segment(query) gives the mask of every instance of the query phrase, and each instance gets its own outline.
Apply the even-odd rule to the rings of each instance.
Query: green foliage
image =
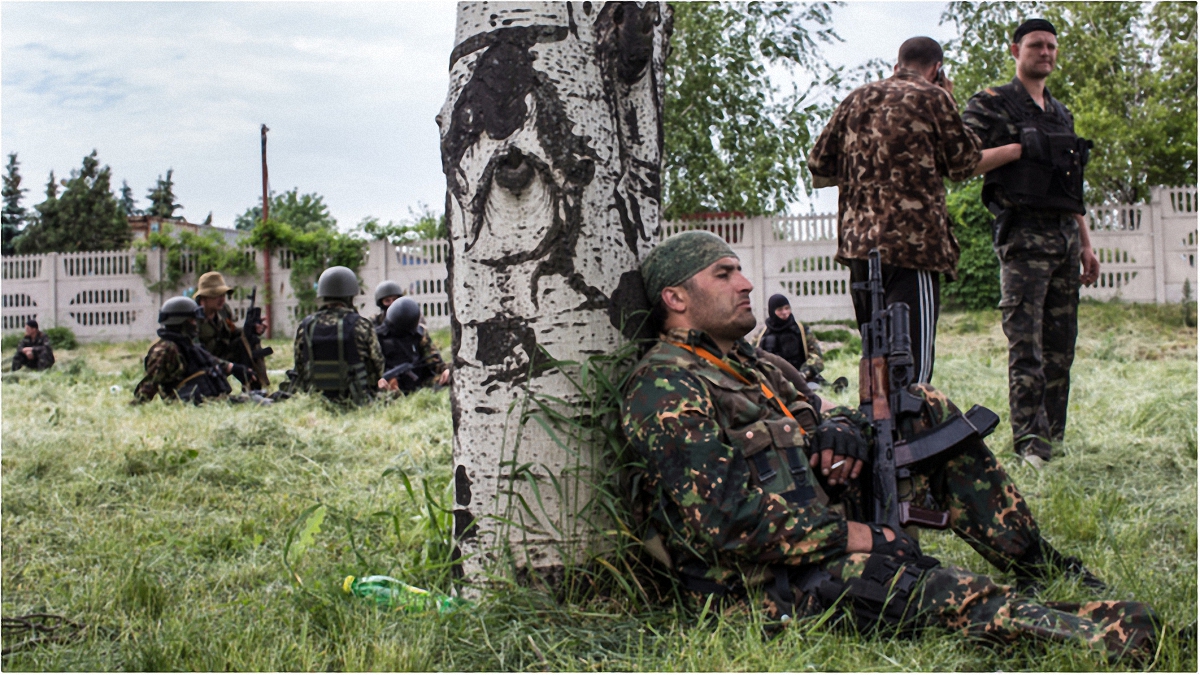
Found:
[[[810,125],[830,112],[806,101],[832,76],[817,44],[838,39],[830,26],[830,4],[674,2],[674,31],[665,73],[663,185],[664,217],[670,219],[701,211],[738,211],[751,215],[781,213],[796,199],[801,185],[808,185],[806,154],[810,139]],[[785,92],[771,81],[769,69],[796,73],[797,69],[818,74],[808,89]]]
[[[409,217],[397,223],[390,221],[382,225],[377,217],[369,216],[360,221],[356,229],[364,234],[369,239],[386,239],[395,245],[422,240],[446,239],[448,235],[444,214],[434,213],[427,204],[420,203],[416,210],[409,206]]]
[[[16,348],[17,345],[24,336],[23,332],[12,332],[14,333],[5,334],[0,340],[0,349],[7,351]]]
[[[136,207],[136,200],[133,196],[132,190],[126,181],[123,181],[121,190],[119,202],[121,209],[127,217],[142,215],[142,211]]]
[[[35,206],[37,214],[35,219],[14,242],[17,252],[23,254],[109,250],[123,249],[129,245],[132,235],[128,222],[110,188],[111,171],[108,166],[100,167],[95,150],[83,159],[81,169],[72,171],[70,179],[62,181],[64,192],[58,196],[58,186],[51,171],[46,201]]]
[[[165,180],[160,174],[155,185],[148,193],[146,198],[150,201],[150,208],[146,211],[147,215],[173,219],[175,211],[184,207],[175,202],[175,196],[173,192],[173,169],[168,169]],[[122,190],[122,208],[128,213],[128,209],[132,204],[131,193],[127,202],[125,190]]]
[[[319,227],[309,230],[298,229],[286,223],[272,219],[258,224],[251,231],[247,242],[256,248],[288,249],[292,255],[290,274],[290,284],[303,312],[308,313],[316,308],[316,293],[314,281],[321,271],[331,266],[344,266],[357,271],[365,261],[367,243],[363,240],[330,228]]]
[[[329,212],[322,196],[315,193],[300,195],[297,187],[280,195],[272,192],[270,198],[269,219],[288,225],[298,232],[310,232],[318,230],[327,230],[332,231],[336,229],[336,221]],[[253,230],[262,220],[261,204],[252,207],[235,219],[235,228],[241,230]]]
[[[174,292],[179,288],[187,269],[203,271],[218,271],[225,275],[236,277],[254,273],[257,269],[255,257],[246,255],[239,246],[231,246],[218,232],[212,231],[197,233],[186,230],[175,231],[164,222],[161,231],[149,233],[146,241],[136,243],[137,248],[143,250],[158,248],[165,252],[166,263],[162,278],[147,287],[154,292]],[[148,279],[149,272],[145,267],[144,255],[138,258],[138,271]]]
[[[0,243],[0,251],[4,255],[11,255],[15,253],[13,242],[14,238],[18,235],[25,222],[26,210],[20,204],[23,194],[28,190],[19,187],[22,179],[19,173],[19,167],[16,153],[9,153],[1,194],[3,201],[3,210],[0,219],[2,230],[2,243]]]
[[[1042,15],[1057,27],[1059,48],[1058,65],[1047,81],[1048,88],[1074,112],[1077,133],[1096,142],[1085,176],[1090,203],[1112,201],[1133,203],[1147,200],[1150,185],[1195,185],[1197,178],[1196,3],[1084,2],[956,2],[949,5],[941,20],[954,23],[960,36],[947,44],[948,62],[954,65],[952,74],[961,100],[985,87],[1010,81],[1016,71],[1009,49],[1013,30],[1023,19]]]
[[[78,342],[74,333],[69,327],[61,326],[48,328],[44,331],[50,342],[52,349],[57,350],[75,350],[78,346]]]
[[[953,226],[953,232],[960,245],[961,253],[956,280],[943,283],[941,288],[943,297],[948,306],[979,310],[996,307],[1000,300],[1000,270],[999,263],[992,246],[992,223],[994,219],[988,210],[983,206],[980,195],[982,180],[977,178],[960,186],[947,195],[947,207]]]

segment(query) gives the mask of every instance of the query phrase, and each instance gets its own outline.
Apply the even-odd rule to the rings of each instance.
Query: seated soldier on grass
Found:
[[[45,370],[53,366],[55,360],[48,336],[39,330],[38,321],[29,318],[26,322],[24,336],[17,345],[17,350],[12,363],[12,371],[18,371],[23,367],[27,367],[33,370]]]
[[[782,357],[802,374],[807,382],[819,385],[826,383],[820,373],[824,370],[823,354],[819,343],[808,326],[801,324],[796,320],[786,296],[775,293],[768,301],[768,312],[765,323],[765,328],[758,340],[758,345],[762,350]]]
[[[433,343],[426,328],[420,324],[421,315],[420,306],[411,298],[400,298],[388,307],[385,323],[375,329],[385,361],[385,371],[376,385],[382,390],[411,393],[422,387],[444,386],[449,382],[450,372]]]
[[[199,342],[210,354],[224,360],[244,366],[249,379],[241,382],[244,390],[265,389],[270,382],[260,381],[259,372],[265,377],[266,371],[264,359],[259,358],[257,364],[252,357],[252,351],[240,327],[233,321],[233,314],[226,300],[232,288],[227,286],[221,272],[209,271],[199,278],[194,298],[204,312],[198,327]],[[264,319],[254,328],[259,336],[266,332],[267,323]]]
[[[203,317],[203,312],[195,302],[187,297],[179,296],[167,300],[161,307],[158,320],[162,327],[156,332],[161,339],[152,345],[144,360],[145,376],[135,387],[135,403],[150,402],[157,394],[165,400],[180,399],[198,404],[205,400],[227,397],[232,391],[226,379],[227,374],[235,374],[239,380],[248,377],[245,366],[234,364],[213,356],[197,343],[198,323]]]
[[[686,231],[663,241],[642,263],[642,273],[660,338],[633,369],[621,413],[625,433],[646,464],[644,501],[651,530],[645,533],[648,551],[670,567],[694,598],[741,602],[760,589],[768,615],[779,621],[816,614],[835,605],[855,619],[861,630],[890,625],[891,629],[935,625],[983,639],[1006,642],[1027,636],[1094,645],[1112,657],[1153,655],[1158,625],[1149,607],[1134,601],[1101,601],[1079,604],[1033,602],[1026,594],[1056,573],[1068,574],[1093,591],[1106,588],[1075,559],[1063,556],[1044,540],[1024,498],[982,440],[977,436],[915,466],[911,482],[900,489],[918,504],[949,511],[951,529],[997,568],[1014,574],[1022,591],[923,555],[916,541],[903,532],[869,523],[861,485],[869,428],[859,411],[839,406],[821,414],[822,402],[813,394],[802,396],[742,338],[756,325],[750,304],[752,285],[742,273],[738,257],[721,238],[703,231]],[[922,410],[899,423],[905,439],[958,413],[953,403],[929,385],[914,385],[909,390],[923,399]]]

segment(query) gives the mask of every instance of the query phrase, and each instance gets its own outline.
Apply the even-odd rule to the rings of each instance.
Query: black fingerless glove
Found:
[[[882,525],[868,524],[872,534],[872,548],[870,552],[890,555],[895,557],[916,560],[924,557],[917,542],[906,534],[903,530],[895,530],[895,539],[887,541]]]
[[[869,459],[869,446],[858,426],[843,418],[832,418],[824,421],[816,427],[812,434],[811,451],[818,452],[828,449],[832,449],[834,455],[839,455],[865,461]]]

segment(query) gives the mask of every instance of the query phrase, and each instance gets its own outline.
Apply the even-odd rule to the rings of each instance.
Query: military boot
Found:
[[[1068,578],[1077,580],[1085,587],[1099,593],[1108,593],[1112,590],[1101,580],[1088,570],[1079,558],[1072,556],[1064,556],[1044,540],[1032,547],[1010,567],[1016,578],[1016,586],[1019,591],[1026,594],[1034,594],[1041,591],[1045,583],[1056,572]]]

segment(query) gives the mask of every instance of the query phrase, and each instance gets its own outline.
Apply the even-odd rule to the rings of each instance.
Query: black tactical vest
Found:
[[[405,376],[396,379],[401,391],[410,392],[416,389],[419,384],[434,375],[428,365],[422,362],[420,344],[425,334],[425,328],[419,325],[412,331],[406,334],[399,334],[386,324],[376,327],[376,332],[385,361],[385,372],[403,364],[413,364],[412,377]]]
[[[349,312],[332,325],[316,325],[315,314],[305,319],[301,326],[308,355],[309,386],[332,400],[351,400],[359,404],[367,402],[370,390],[365,366],[359,353],[355,339],[354,327],[360,317],[357,313]]]
[[[218,397],[233,392],[214,357],[186,336],[162,327],[158,332],[159,337],[175,344],[184,358],[185,378],[175,387],[175,394],[179,399],[198,404],[205,399]]]
[[[982,194],[983,202],[996,210],[1005,208],[1010,204],[1017,207],[1085,213],[1083,189],[1083,171],[1087,163],[1092,142],[1075,135],[1067,109],[1055,99],[1047,98],[1047,110],[1034,113],[1024,103],[1025,92],[1014,83],[996,87],[1002,107],[1019,129],[1022,157],[986,174]]]

